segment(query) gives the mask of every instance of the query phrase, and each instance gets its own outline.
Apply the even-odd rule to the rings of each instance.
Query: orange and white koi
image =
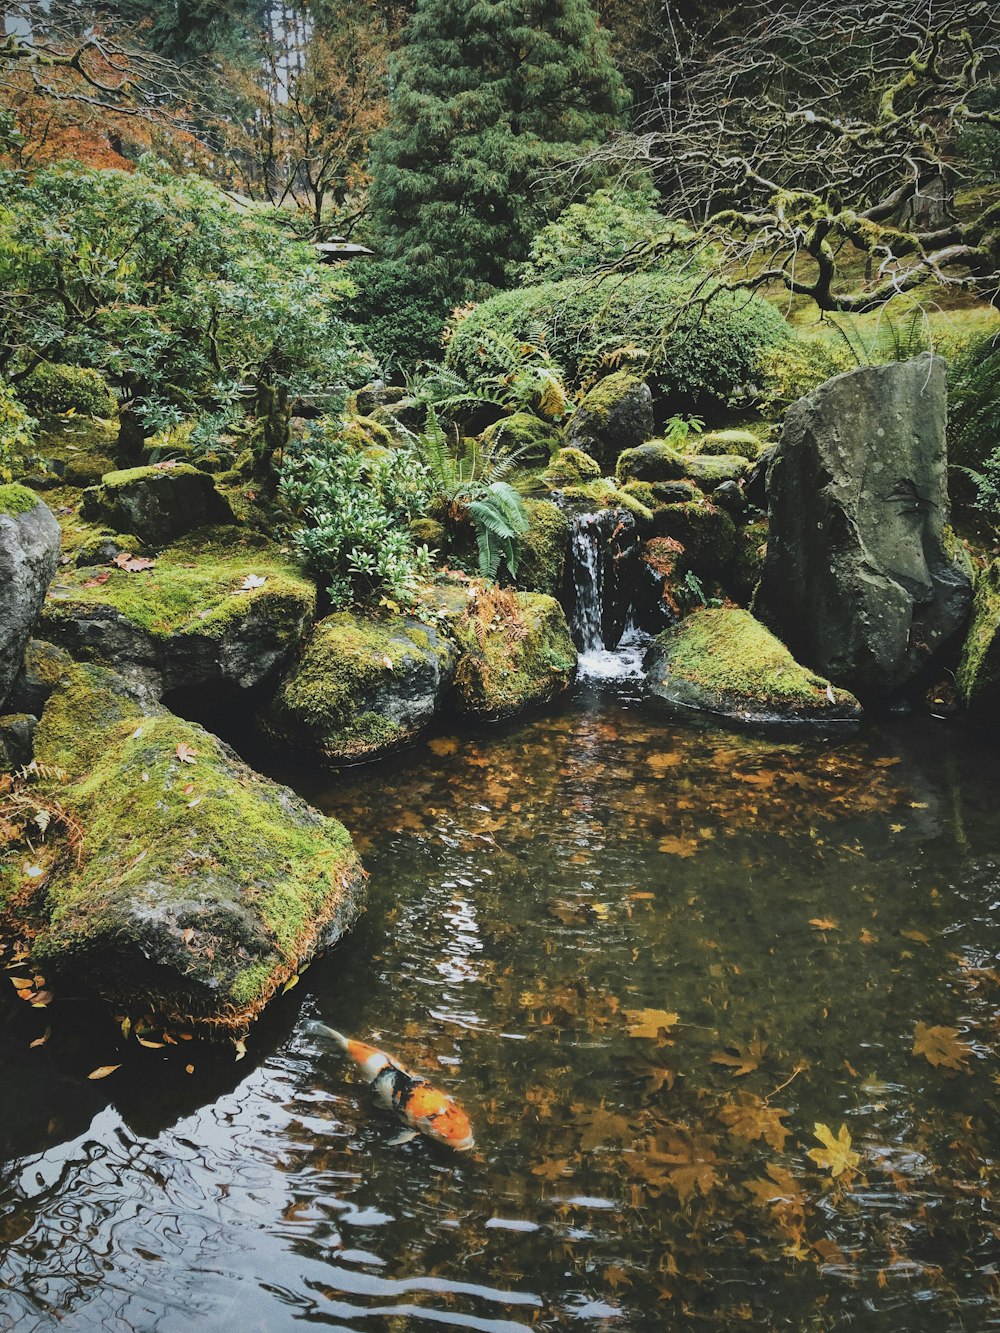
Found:
[[[466,1114],[450,1096],[435,1088],[427,1079],[411,1072],[388,1054],[368,1044],[350,1039],[325,1024],[312,1021],[308,1026],[313,1033],[330,1038],[343,1049],[372,1089],[378,1105],[396,1114],[408,1127],[393,1143],[404,1143],[421,1134],[456,1151],[467,1151],[475,1146],[471,1124]]]

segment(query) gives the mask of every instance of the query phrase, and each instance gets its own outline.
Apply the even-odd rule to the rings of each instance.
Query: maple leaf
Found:
[[[428,747],[436,756],[443,757],[456,754],[459,748],[459,743],[457,737],[436,737],[427,742]]]
[[[586,1152],[613,1143],[621,1143],[632,1136],[632,1128],[627,1118],[608,1111],[602,1102],[601,1105],[578,1117],[577,1122],[583,1129],[580,1145],[581,1150]]]
[[[243,592],[255,590],[265,585],[267,581],[266,576],[259,576],[252,574],[248,574],[244,578],[239,587],[233,591],[231,595],[238,595]]]
[[[781,1122],[781,1118],[790,1114],[787,1110],[770,1107],[761,1099],[747,1095],[738,1102],[725,1106],[719,1111],[719,1117],[733,1135],[750,1142],[761,1139],[777,1151],[782,1151],[790,1132]]]
[[[829,918],[812,918],[809,922],[813,927],[823,932],[839,929],[839,923],[833,919]]]
[[[680,1020],[677,1013],[658,1009],[645,1008],[636,1010],[624,1010],[628,1024],[628,1035],[632,1037],[659,1038],[661,1031],[668,1032]]]
[[[860,1155],[851,1149],[851,1135],[843,1123],[836,1137],[829,1127],[817,1121],[814,1125],[814,1135],[825,1147],[808,1150],[807,1156],[823,1169],[829,1170],[832,1177],[836,1178],[857,1166],[860,1160]]]
[[[163,460],[151,465],[156,470],[169,470],[175,468],[179,465],[179,460],[175,459],[169,459],[167,460]]]
[[[125,552],[120,552],[113,560],[114,565],[127,572],[139,572],[151,569],[156,564],[155,560]]]
[[[551,1159],[531,1167],[532,1174],[553,1182],[573,1174],[573,1165],[570,1158],[564,1159]]]
[[[719,1183],[719,1176],[712,1165],[702,1160],[678,1168],[666,1174],[668,1181],[677,1194],[681,1205],[687,1204],[697,1190],[704,1197]]]
[[[676,752],[656,753],[649,756],[647,760],[648,766],[656,775],[660,775],[668,769],[679,766],[683,762],[681,753]]]
[[[195,764],[198,751],[182,742],[177,745],[175,753],[177,758],[182,762],[190,764]]]
[[[746,1185],[760,1206],[772,1206],[779,1203],[801,1203],[803,1197],[799,1186],[789,1170],[776,1163],[770,1163],[766,1166],[767,1178],[757,1178],[747,1181]]]
[[[923,1055],[932,1065],[961,1072],[968,1072],[967,1063],[973,1049],[968,1043],[960,1039],[959,1029],[940,1025],[930,1026],[917,1022],[912,1050],[912,1054]]]
[[[658,846],[659,851],[682,857],[690,857],[696,854],[699,847],[698,840],[693,838],[685,838],[669,835],[660,839]]]
[[[711,1058],[714,1063],[732,1067],[733,1077],[740,1077],[755,1071],[759,1066],[768,1047],[768,1044],[755,1037],[750,1043],[740,1046],[727,1047],[724,1051],[713,1053]]]

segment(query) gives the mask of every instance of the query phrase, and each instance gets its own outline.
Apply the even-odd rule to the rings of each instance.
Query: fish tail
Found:
[[[337,1043],[346,1052],[351,1044],[348,1038],[333,1028],[321,1022],[311,1020],[305,1027],[313,1035],[326,1037]]]

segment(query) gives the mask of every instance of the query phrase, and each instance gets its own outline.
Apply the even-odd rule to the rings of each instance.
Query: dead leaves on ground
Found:
[[[712,1056],[713,1063],[731,1067],[733,1077],[741,1077],[749,1074],[758,1069],[769,1044],[755,1037],[751,1042],[745,1045],[730,1047],[723,1051],[715,1052]]]

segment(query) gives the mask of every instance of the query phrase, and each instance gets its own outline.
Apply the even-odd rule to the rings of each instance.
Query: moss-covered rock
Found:
[[[16,679],[8,701],[11,711],[40,717],[48,698],[73,664],[72,659],[66,651],[55,645],[39,639],[29,639],[24,652],[22,666]]]
[[[432,550],[442,550],[448,542],[448,535],[444,524],[435,519],[427,517],[419,517],[410,521],[408,527],[418,543],[425,544]]]
[[[749,605],[763,570],[768,532],[767,520],[761,520],[737,529],[736,553],[727,580],[727,585],[735,599]]]
[[[363,872],[345,828],[309,807],[290,791],[253,773],[212,735],[157,706],[139,701],[116,674],[98,667],[74,664],[52,694],[35,735],[36,759],[69,775],[54,793],[84,832],[79,857],[69,853],[43,861],[43,876],[25,881],[18,859],[10,859],[0,891],[0,913],[6,926],[32,938],[32,956],[53,984],[86,985],[133,1019],[151,1013],[171,1026],[191,1026],[209,1035],[241,1032],[276,991],[346,930],[360,909]]]
[[[621,452],[639,447],[652,436],[654,428],[651,391],[643,379],[628,371],[622,370],[607,376],[596,384],[585,396],[571,418],[566,431],[567,446],[579,448],[595,457],[605,470],[611,471]]]
[[[224,530],[199,533],[164,550],[150,568],[133,572],[115,567],[96,577],[89,569],[63,570],[53,585],[37,630],[38,636],[65,647],[77,658],[109,664],[159,693],[180,686],[225,682],[247,688],[260,682],[278,668],[299,645],[315,615],[316,589],[289,557],[261,536]]]
[[[229,502],[217,491],[212,476],[186,464],[168,467],[159,465],[121,470],[105,475],[100,485],[84,491],[81,511],[85,519],[103,523],[115,531],[132,533],[147,543],[155,545],[169,542],[192,530],[211,525],[235,522]]]
[[[566,447],[558,450],[553,454],[547,467],[541,474],[540,479],[542,483],[554,488],[558,488],[598,479],[601,475],[601,468],[595,459],[578,449]]]
[[[979,574],[976,583],[970,622],[956,674],[956,683],[961,697],[971,715],[979,722],[994,727],[1000,722],[1000,561],[994,561]]]
[[[12,772],[30,763],[33,756],[33,737],[38,720],[35,715],[27,713],[10,713],[0,717],[0,772]]]
[[[700,435],[691,435],[686,439],[687,453],[708,456],[739,456],[750,462],[756,461],[761,449],[761,443],[759,438],[753,431],[737,428],[710,432]]]
[[[748,612],[737,607],[699,610],[657,637],[645,664],[649,697],[675,714],[703,713],[733,724],[765,728],[772,727],[806,726],[842,730],[860,725],[861,708],[853,696],[799,665],[783,645]]]
[[[531,413],[517,412],[493,423],[482,432],[481,439],[486,443],[507,450],[521,452],[520,466],[528,466],[545,461],[561,447],[562,434],[558,428]]]
[[[22,485],[0,485],[0,706],[6,701],[20,668],[25,647],[44,600],[49,583],[57,567],[61,539],[59,525],[51,512],[35,493]]]
[[[261,716],[261,726],[270,735],[298,747],[319,753],[337,763],[356,763],[379,758],[413,742],[425,730],[452,681],[457,657],[455,646],[432,626],[404,616],[377,617],[341,612],[319,622],[301,658],[285,677],[274,699]]]
[[[554,598],[540,594],[518,593],[479,583],[462,616],[454,623],[461,654],[450,699],[460,713],[496,718],[512,716],[532,706],[550,701],[568,688],[575,675],[577,655],[562,608]]]
[[[637,447],[623,452],[617,461],[616,476],[619,483],[623,485],[631,481],[658,482],[677,481],[688,476],[687,461],[674,447],[661,440],[654,440]]]
[[[738,482],[749,472],[750,464],[745,458],[737,455],[684,455],[685,476],[694,481],[701,489],[710,491],[726,482]]]
[[[653,516],[652,535],[670,537],[680,542],[683,546],[691,569],[700,576],[715,576],[725,571],[734,557],[736,550],[736,528],[730,515],[713,505],[685,502],[659,507]]]
[[[524,591],[541,593],[557,597],[562,589],[571,529],[570,521],[562,510],[549,501],[527,498],[523,503],[528,519],[528,530],[522,535],[517,575],[518,586]]]
[[[675,622],[699,604],[696,588],[686,578],[691,569],[682,543],[668,537],[656,537],[642,543],[637,554],[636,584],[633,596],[633,613],[639,626],[648,632],[657,633]]]

